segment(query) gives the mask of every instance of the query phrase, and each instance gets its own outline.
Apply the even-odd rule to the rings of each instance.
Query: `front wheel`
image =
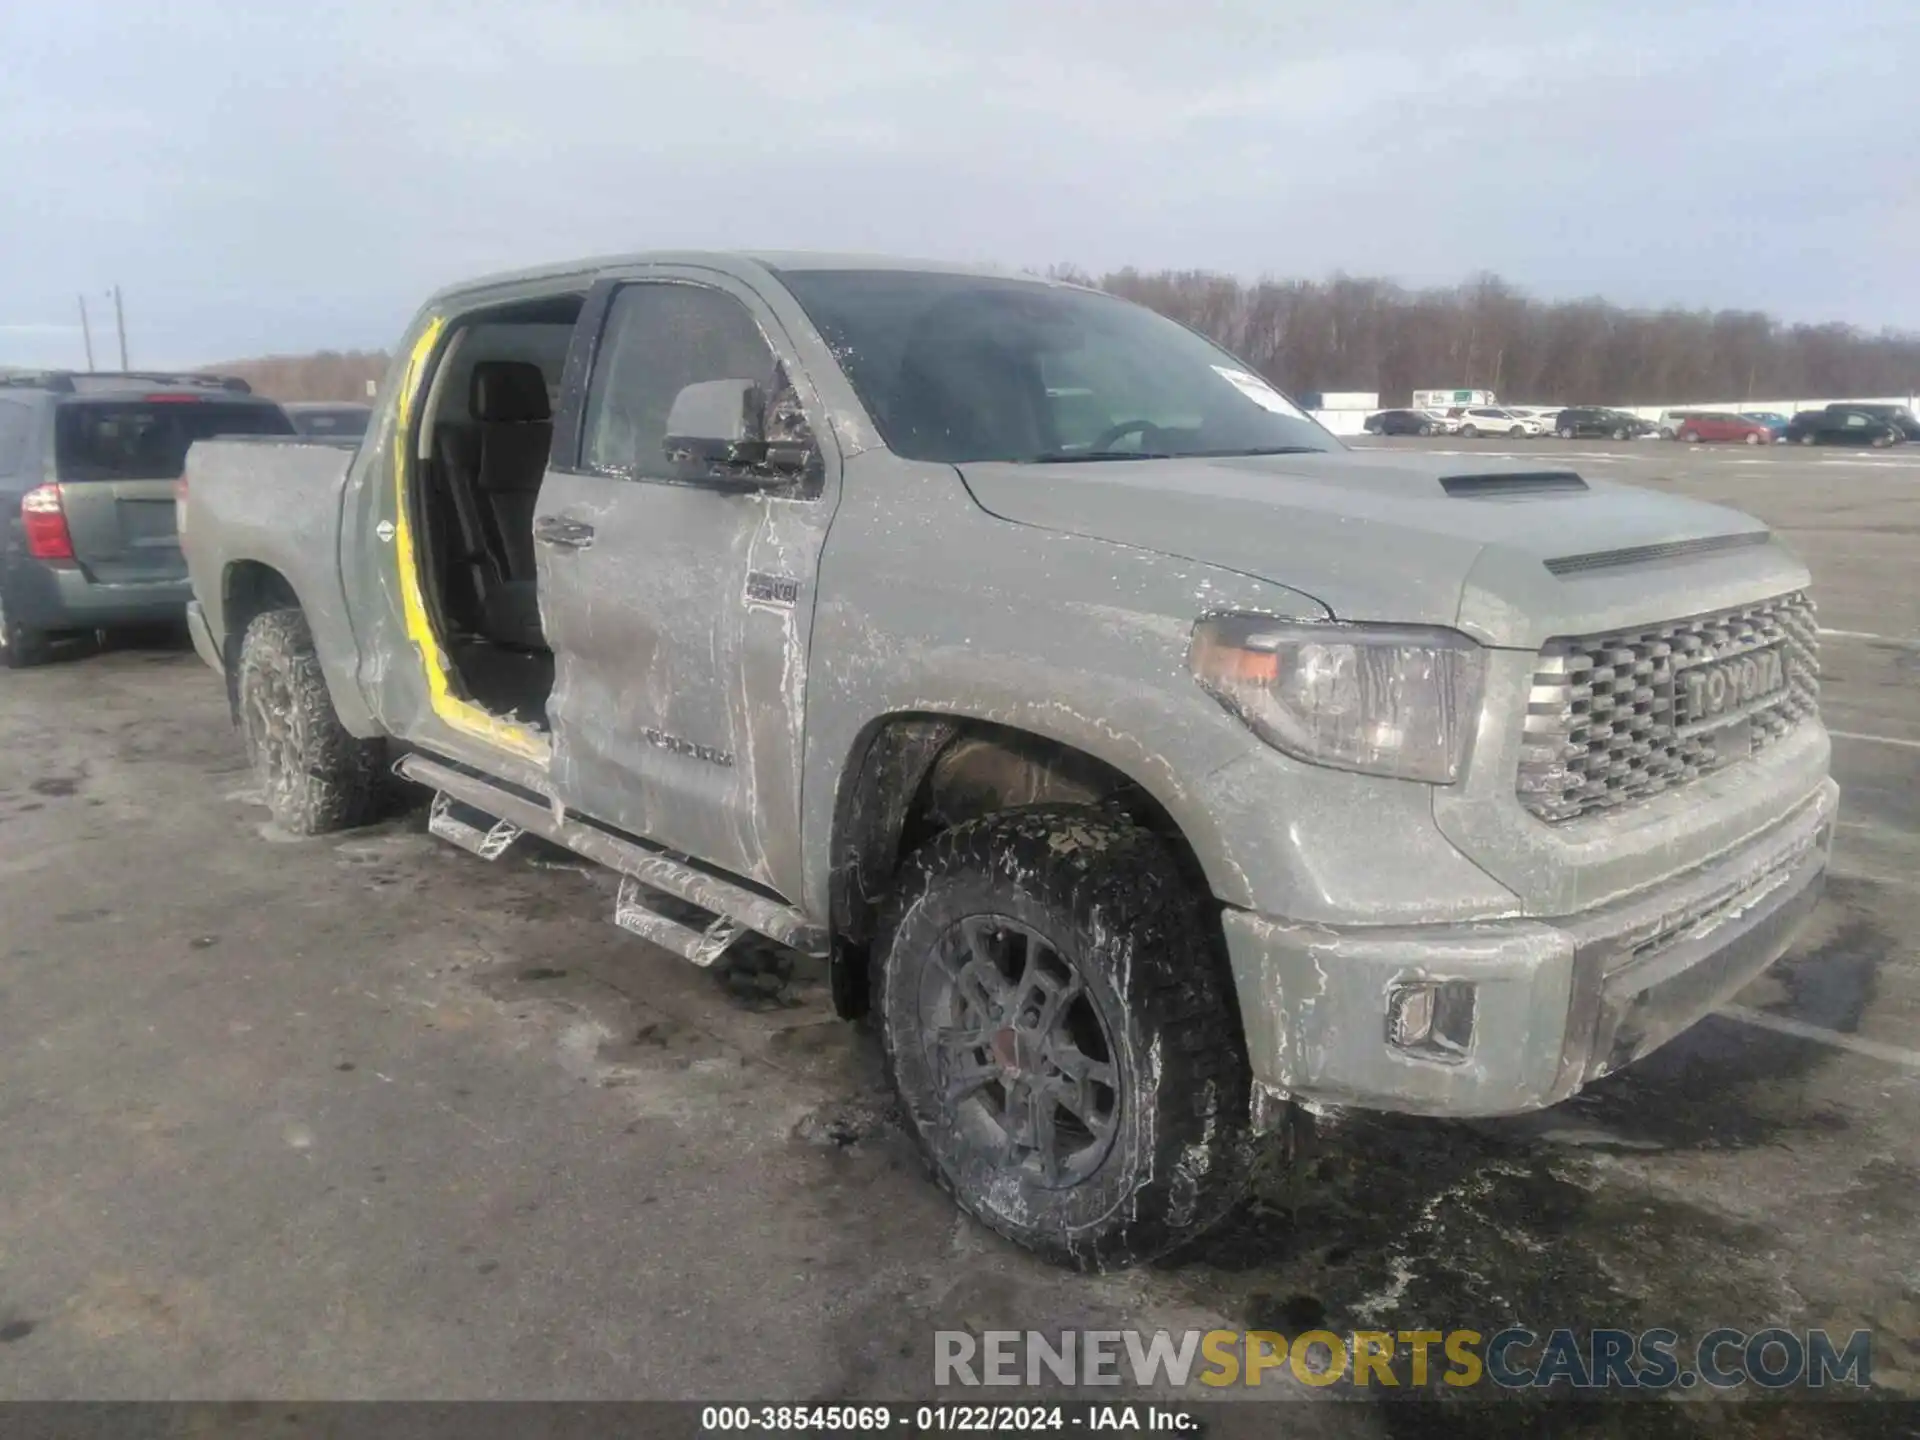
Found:
[[[377,814],[382,748],[378,742],[357,739],[342,726],[330,698],[305,617],[297,608],[259,614],[250,624],[242,641],[236,686],[240,717],[249,757],[276,825],[294,835],[311,836],[370,822]]]
[[[1417,434],[1423,438],[1431,437],[1434,433],[1434,427],[1430,424],[1423,424],[1418,427]]]
[[[1874,437],[1871,443],[1876,448],[1890,448],[1895,442],[1895,437],[1890,434],[1882,434]]]
[[[1624,441],[1630,438],[1628,430],[1623,427],[1615,429],[1612,433],[1612,438],[1616,441]]]
[[[1516,425],[1511,427],[1508,432],[1509,437],[1515,439],[1525,438],[1526,434],[1524,427]]]
[[[1762,437],[1757,433],[1749,433],[1745,438],[1745,443],[1749,445],[1757,445],[1762,443]]]
[[[1170,850],[1153,834],[1105,813],[1033,806],[967,822],[935,838],[911,858],[878,930],[875,1003],[890,1079],[936,1177],[963,1209],[999,1233],[1056,1261],[1099,1270],[1161,1255],[1227,1216],[1244,1194],[1251,1168],[1249,1064],[1218,939]]]

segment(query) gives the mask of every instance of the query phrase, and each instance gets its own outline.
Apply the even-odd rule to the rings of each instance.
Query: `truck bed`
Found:
[[[306,615],[341,718],[357,734],[371,724],[358,700],[357,666],[340,569],[340,531],[343,496],[359,442],[315,437],[229,437],[194,443],[187,456],[183,546],[196,602],[212,641],[230,666],[250,615],[235,599],[263,580],[277,593],[289,592]]]

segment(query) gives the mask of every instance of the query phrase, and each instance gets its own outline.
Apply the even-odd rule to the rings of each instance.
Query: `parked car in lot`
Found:
[[[1641,418],[1621,411],[1599,407],[1570,407],[1558,413],[1550,428],[1562,439],[1595,437],[1619,440],[1637,439],[1653,428]]]
[[[170,373],[80,373],[57,371],[0,374],[0,585],[0,663],[12,669],[42,662],[62,635],[181,620],[189,593],[186,567],[175,534],[175,486],[191,443],[220,434],[292,434],[292,426],[278,405],[251,394],[243,381]]]
[[[1516,438],[1534,438],[1542,433],[1541,422],[1504,407],[1452,407],[1448,413],[1458,426],[1457,433],[1463,438],[1475,438],[1483,435]]]
[[[1681,1032],[1778,957],[1821,892],[1837,803],[1817,701],[1817,633],[1805,566],[1747,515],[1530,464],[1350,450],[1229,353],[1150,311],[1094,290],[950,267],[830,257],[664,254],[554,266],[444,290],[414,320],[360,448],[262,437],[193,446],[186,534],[197,648],[224,677],[264,796],[281,828],[309,835],[367,819],[386,762],[431,791],[430,830],[486,861],[531,832],[619,874],[613,922],[703,966],[749,930],[825,959],[841,1013],[871,1011],[905,1123],[957,1203],[994,1229],[1061,1261],[1102,1267],[1166,1251],[1227,1214],[1249,1182],[1253,1132],[1281,1125],[1295,1100],[1434,1115],[1491,1115],[1550,1106]]]
[[[1895,428],[1903,441],[1920,441],[1920,421],[1908,407],[1896,404],[1839,402],[1830,404],[1825,407],[1830,412],[1846,413],[1856,411],[1887,423]]]
[[[1771,428],[1765,424],[1730,412],[1695,411],[1689,413],[1681,423],[1676,438],[1685,443],[1718,442],[1734,442],[1755,445],[1772,443],[1775,437]]]
[[[363,404],[336,402],[288,402],[282,405],[300,435],[339,439],[357,439],[363,435],[371,415],[371,407]]]
[[[1448,427],[1444,417],[1437,417],[1424,411],[1398,409],[1381,411],[1367,417],[1363,424],[1366,433],[1386,436],[1405,435],[1429,436],[1445,433]]]
[[[1821,410],[1799,412],[1792,419],[1784,435],[1785,441],[1806,445],[1863,445],[1884,449],[1904,440],[1904,431],[1893,422],[1860,407],[1829,407]]]
[[[1741,411],[1740,417],[1766,426],[1776,440],[1782,437],[1789,423],[1789,417],[1777,412],[1765,411]]]

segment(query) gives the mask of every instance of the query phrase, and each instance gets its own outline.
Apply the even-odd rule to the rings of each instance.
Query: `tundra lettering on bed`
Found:
[[[828,960],[838,1008],[872,1015],[906,1119],[938,1180],[983,1223],[1052,1257],[1096,1267],[1160,1253],[1218,1221],[1244,1193],[1257,1139],[1309,1101],[1460,1117],[1550,1106],[1693,1024],[1777,958],[1820,893],[1835,815],[1807,570],[1755,520],[1728,510],[1553,471],[1346,447],[1233,356],[1151,312],[1086,288],[935,265],[784,255],[651,254],[495,277],[433,296],[406,335],[359,447],[268,438],[195,444],[186,535],[198,648],[222,674],[277,823],[304,834],[366,821],[388,766],[434,792],[430,829],[488,859],[531,831],[620,874],[616,923],[702,966],[749,930]]]

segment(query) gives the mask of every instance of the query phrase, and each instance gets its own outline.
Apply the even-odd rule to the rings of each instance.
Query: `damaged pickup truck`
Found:
[[[387,766],[432,791],[431,830],[489,860],[530,832],[619,873],[615,923],[702,966],[747,930],[828,959],[838,1008],[872,1015],[904,1113],[940,1183],[985,1224],[1054,1258],[1099,1267],[1163,1252],[1222,1217],[1245,1189],[1256,1142],[1300,1101],[1459,1117],[1548,1107],[1692,1025],[1778,957],[1820,893],[1835,815],[1807,570],[1762,524],[1732,511],[1549,470],[1345,447],[1234,357],[1153,312],[1080,287],[932,265],[776,255],[654,254],[532,271],[447,289],[413,323],[359,446],[263,438],[194,445],[184,502],[197,648],[224,677],[277,823],[310,834],[369,819]]]

